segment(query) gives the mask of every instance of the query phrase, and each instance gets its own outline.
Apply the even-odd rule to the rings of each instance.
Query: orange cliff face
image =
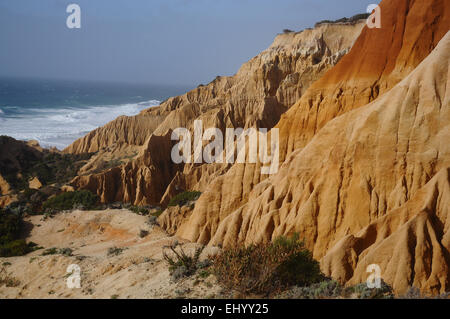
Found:
[[[380,95],[388,91],[414,69],[436,46],[440,40],[450,28],[450,2],[445,0],[385,0],[380,3],[381,13],[381,28],[364,28],[351,50],[338,64],[312,85],[308,91],[289,111],[285,113],[277,126],[280,130],[281,138],[281,156],[287,155],[297,148],[304,147],[324,124],[337,116],[355,108],[362,106],[374,100]]]
[[[316,258],[321,259],[324,272],[343,282],[363,280],[368,260],[381,265],[384,279],[400,293],[412,285],[433,293],[447,291],[449,283],[449,221],[448,167],[450,163],[450,153],[448,148],[450,115],[448,86],[449,36],[443,37],[450,28],[449,1],[386,1],[382,1],[382,29],[364,29],[349,54],[337,65],[311,86],[298,102],[285,113],[277,126],[280,130],[281,156],[287,158],[278,173],[261,182],[258,164],[236,164],[224,175],[214,179],[198,201],[193,211],[184,223],[179,223],[177,235],[190,240],[206,243],[229,245],[271,240],[279,235],[299,232]],[[397,255],[395,262],[390,263],[392,253]],[[385,217],[401,213],[400,217],[391,218]],[[395,249],[388,245],[395,242]]]
[[[412,74],[375,102],[347,113],[326,124],[305,148],[293,151],[277,173],[252,188],[245,203],[228,213],[220,208],[232,202],[237,194],[234,175],[245,183],[245,169],[233,167],[223,178],[218,178],[199,199],[189,219],[179,226],[177,235],[190,240],[226,246],[272,240],[278,236],[298,232],[317,259],[321,259],[324,272],[343,282],[364,280],[366,266],[373,264],[380,265],[384,280],[402,293],[411,285],[433,293],[448,291],[449,286],[450,212],[449,174],[450,164],[450,146],[446,141],[450,140],[450,94],[449,90],[450,32],[438,47]],[[215,196],[219,191],[221,198]]]

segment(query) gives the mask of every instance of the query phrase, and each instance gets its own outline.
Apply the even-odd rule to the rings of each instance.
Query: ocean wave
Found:
[[[55,147],[62,149],[87,133],[109,122],[122,115],[130,116],[138,114],[142,110],[159,105],[161,103],[156,100],[151,100],[138,103],[115,105],[96,106],[79,108],[66,108],[56,109],[54,108],[28,109],[29,113],[23,113],[18,116],[9,118],[0,116],[0,135],[7,135],[22,140],[36,140],[44,147]],[[2,110],[0,114],[4,114]]]
[[[97,106],[79,110],[63,109],[60,110],[55,114],[54,110],[49,118],[54,121],[69,123],[77,122],[82,120],[92,124],[96,125],[100,122],[104,124],[104,116],[107,116],[110,120],[114,119],[119,116],[123,115],[127,115],[129,116],[137,114],[144,109],[157,105],[159,105],[159,101],[154,100],[150,101],[147,101],[134,104],[112,105],[106,106]],[[99,122],[99,115],[101,120]]]

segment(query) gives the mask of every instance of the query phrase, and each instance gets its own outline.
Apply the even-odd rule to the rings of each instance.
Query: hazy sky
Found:
[[[336,19],[364,12],[369,4],[380,2],[372,0],[70,0],[0,0],[0,76],[56,78],[66,79],[146,83],[194,85],[209,82],[217,76],[234,74],[242,64],[269,46],[276,34],[286,28],[298,30],[313,26],[315,22],[325,19]],[[81,6],[81,29],[67,29],[66,24],[66,6],[75,2]]]

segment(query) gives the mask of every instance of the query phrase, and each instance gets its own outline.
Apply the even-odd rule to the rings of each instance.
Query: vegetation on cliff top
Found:
[[[316,23],[315,26],[316,27],[322,24],[326,24],[345,23],[355,23],[358,21],[362,19],[366,19],[371,15],[368,13],[361,13],[363,14],[358,14],[353,16],[349,18],[345,17],[340,19],[334,20],[323,20]]]
[[[42,207],[43,211],[51,213],[66,210],[77,209],[81,209],[86,210],[93,209],[98,205],[99,200],[98,196],[86,190],[80,190],[82,191],[66,192],[60,194],[50,198],[43,203]]]
[[[169,201],[168,206],[183,206],[187,204],[188,202],[197,200],[200,196],[202,192],[196,191],[186,191],[179,194],[174,197]]]

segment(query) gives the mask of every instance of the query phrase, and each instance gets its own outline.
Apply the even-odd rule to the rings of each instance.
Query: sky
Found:
[[[276,35],[284,29],[300,30],[314,26],[315,22],[326,19],[337,19],[365,12],[368,5],[380,1],[368,0],[69,0],[0,0],[0,77],[59,79],[124,83],[190,85],[206,84],[219,75],[233,75],[241,65],[268,47]],[[81,9],[81,29],[69,29],[66,25],[67,16],[66,9],[70,3],[77,3]]]

